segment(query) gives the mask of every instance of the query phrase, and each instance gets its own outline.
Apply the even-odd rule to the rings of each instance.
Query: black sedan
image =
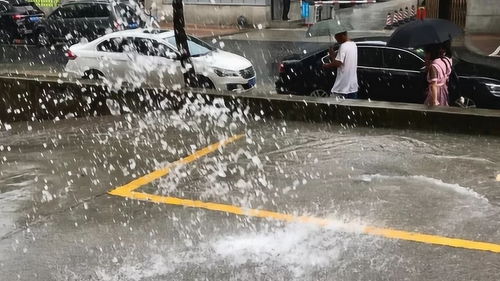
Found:
[[[379,38],[372,40],[366,38],[355,40],[358,47],[358,80],[360,87],[359,94],[361,98],[374,100],[415,103],[424,103],[427,84],[422,49],[403,49],[386,46],[385,38]],[[465,107],[495,108],[500,110],[500,66],[498,62],[492,63],[480,63],[477,58],[465,59],[459,56],[453,58],[456,78],[450,87],[450,104]],[[323,64],[329,61],[328,50],[324,49],[309,54],[293,56],[281,63],[279,76],[276,82],[276,89],[279,94],[307,95],[316,96],[328,96],[335,81],[335,71],[321,68]]]
[[[28,39],[33,35],[35,24],[43,18],[44,14],[35,4],[36,3],[23,0],[0,0],[0,43],[12,43],[16,40],[24,40]]]

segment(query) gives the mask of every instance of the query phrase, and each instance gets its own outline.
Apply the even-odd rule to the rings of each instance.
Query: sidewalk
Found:
[[[364,31],[376,30],[378,31],[384,28],[386,21],[386,14],[400,8],[411,7],[413,0],[391,0],[373,4],[357,5],[350,8],[343,8],[335,11],[336,16],[343,22],[351,24],[354,29]],[[253,29],[241,30],[236,26],[201,25],[189,23],[189,19],[187,19],[186,29],[187,33],[200,37],[225,36],[232,34],[250,32],[247,34],[253,34],[254,32],[261,33],[266,32],[258,29]],[[290,28],[286,27],[271,28],[271,30],[291,30],[292,33],[296,32],[299,36],[293,35],[286,35],[278,34],[285,40],[275,40],[278,41],[291,41],[299,38],[303,38],[302,33],[306,34],[304,28],[303,31],[297,31],[302,29],[294,27]],[[161,28],[169,29],[173,29],[173,23],[160,23]],[[253,36],[254,40],[258,40],[256,36]],[[267,26],[263,22],[262,26]]]
[[[271,41],[292,42],[329,43],[336,40],[328,36],[314,37],[306,37],[307,28],[303,28],[285,29],[273,29],[251,30],[244,33],[241,33],[224,36],[223,38],[227,40],[237,40],[260,41]],[[367,37],[390,36],[393,32],[389,30],[354,30],[349,32],[349,36],[352,38]]]
[[[233,26],[204,25],[194,24],[186,24],[185,29],[188,34],[196,36],[201,38],[206,37],[221,36],[238,33],[244,32],[249,30],[241,29],[237,28],[239,27]],[[173,30],[173,23],[167,23],[163,22],[159,24],[161,29],[166,29]]]
[[[497,51],[498,53],[500,46],[500,34],[467,34],[465,37],[465,46],[470,50],[476,53],[483,55],[490,55]],[[496,53],[497,56],[500,56],[500,54]]]
[[[232,26],[224,26],[196,25],[192,24],[186,26],[187,33],[200,37],[207,37],[220,36],[227,40],[271,41],[304,42],[315,42],[322,43],[332,41],[327,36],[321,37],[308,38],[305,36],[307,27],[297,28],[279,28],[257,29],[242,29]],[[473,52],[481,55],[488,56],[494,53],[500,57],[500,34],[466,34],[464,38],[464,44],[466,48]],[[377,30],[354,30],[349,32],[352,38],[365,37],[390,36],[394,30],[375,29]],[[171,24],[164,23],[160,25],[162,28],[171,29],[173,28]]]

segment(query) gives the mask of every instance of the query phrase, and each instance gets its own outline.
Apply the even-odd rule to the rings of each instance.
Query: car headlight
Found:
[[[495,96],[500,97],[500,84],[490,83],[485,83],[485,84],[488,88],[489,91]]]
[[[236,77],[240,76],[238,72],[236,71],[219,68],[213,68],[214,72],[220,77]]]

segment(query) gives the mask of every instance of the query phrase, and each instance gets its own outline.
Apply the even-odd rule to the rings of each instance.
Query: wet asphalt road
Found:
[[[241,113],[230,113],[221,106],[191,105],[179,111],[70,120],[4,124],[0,125],[0,270],[3,280],[499,280],[500,257],[497,253],[391,239],[359,233],[364,225],[500,244],[500,183],[494,179],[500,172],[499,138],[361,128],[346,129],[341,126],[267,120]],[[236,134],[246,136],[184,166],[173,168],[167,175],[138,187],[137,191],[160,196],[168,196],[328,219],[332,224],[326,227],[303,223],[287,223],[267,218],[256,218],[224,212],[142,201],[111,195],[107,192],[205,147]]]

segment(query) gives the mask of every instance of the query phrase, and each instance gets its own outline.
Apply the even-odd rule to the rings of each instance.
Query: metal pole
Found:
[[[177,48],[181,54],[181,64],[185,72],[183,73],[185,85],[187,87],[194,85],[195,81],[195,70],[192,62],[188,45],[187,35],[185,31],[185,24],[183,12],[183,4],[182,0],[172,0],[173,13],[174,35],[175,36]]]

